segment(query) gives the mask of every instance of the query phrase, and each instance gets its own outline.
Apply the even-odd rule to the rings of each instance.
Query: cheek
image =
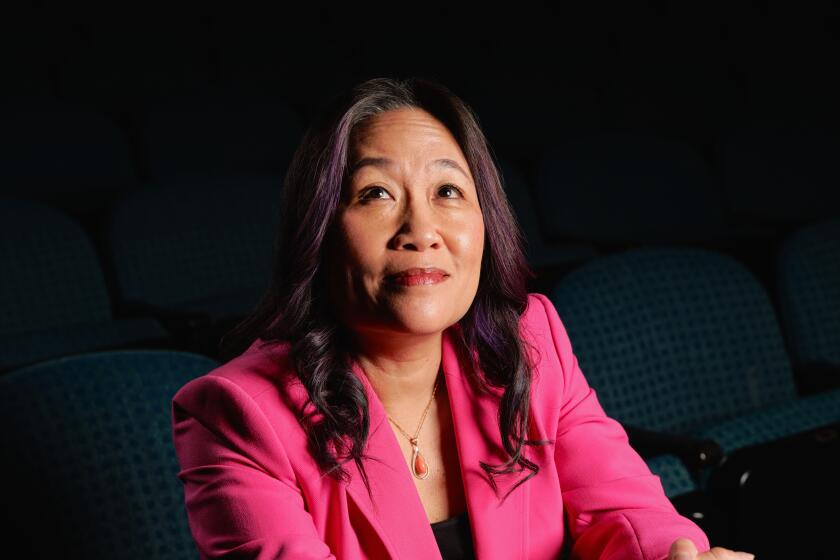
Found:
[[[456,272],[457,272],[458,282],[461,286],[471,285],[476,277],[480,274],[483,252],[483,238],[482,231],[470,230],[462,230],[455,236],[450,238],[449,243]]]
[[[483,223],[481,220],[476,220],[467,224],[463,224],[461,231],[457,238],[459,250],[464,258],[472,261],[476,261],[480,263],[483,253],[485,234]]]
[[[369,221],[348,219],[341,223],[340,233],[343,238],[341,244],[341,249],[338,257],[354,270],[369,270],[378,264],[376,249],[382,243],[379,237],[384,228],[372,226]]]

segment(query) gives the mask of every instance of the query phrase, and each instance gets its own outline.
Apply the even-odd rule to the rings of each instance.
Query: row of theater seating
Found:
[[[68,353],[169,337],[197,323],[225,323],[248,314],[270,281],[272,248],[277,227],[279,189],[271,178],[240,177],[235,181],[200,182],[150,186],[131,192],[110,208],[94,238],[68,216],[53,208],[24,199],[4,198],[0,206],[3,235],[2,256],[7,271],[2,277],[3,319],[0,340],[3,349],[0,367],[5,369]],[[840,357],[829,352],[837,327],[807,322],[822,309],[822,322],[830,318],[837,296],[830,287],[836,278],[837,224],[831,220],[807,226],[783,241],[778,259],[778,298],[798,362],[840,362]],[[575,263],[585,262],[599,253],[594,245],[579,245],[584,248]],[[526,225],[530,203],[514,204]],[[210,340],[186,349],[215,351]],[[509,191],[516,200],[523,190],[509,181]],[[557,243],[550,248],[572,252],[575,246]],[[505,176],[514,177],[510,167]],[[541,241],[536,234],[529,241]]]
[[[797,535],[831,526],[831,517],[785,515],[781,512],[816,511],[840,496],[834,474],[840,463],[840,223],[837,218],[801,228],[776,247],[775,267],[778,306],[774,307],[770,292],[746,266],[729,255],[702,248],[650,246],[599,256],[572,270],[551,287],[549,295],[563,321],[582,370],[608,415],[620,421],[653,472],[660,476],[667,495],[684,515],[693,517],[720,545],[749,550],[765,558],[783,558],[827,541],[821,536],[806,544]]]
[[[554,121],[548,108],[541,118],[517,118],[518,128],[498,130],[493,136],[500,139],[500,156],[518,166],[536,191],[537,208],[551,213],[540,217],[546,237],[554,239],[560,236],[609,239],[658,235],[652,224],[664,224],[669,211],[670,225],[680,225],[682,236],[690,235],[696,240],[724,234],[729,216],[771,223],[799,223],[823,217],[840,209],[836,185],[840,177],[831,157],[840,148],[840,128],[734,127],[716,139],[709,154],[684,141],[647,132],[588,126],[572,130]],[[6,106],[0,137],[4,163],[0,173],[7,191],[56,201],[71,211],[97,210],[125,190],[141,188],[145,183],[186,179],[257,174],[281,177],[302,134],[304,118],[279,100],[256,96],[236,97],[210,95],[177,99],[137,108],[120,126],[105,115],[84,106],[30,101]],[[488,123],[491,127],[493,111],[487,110]],[[652,213],[660,214],[655,222],[649,218]]]
[[[0,250],[5,267],[0,279],[3,314],[0,325],[0,370],[80,351],[133,345],[182,348],[211,354],[215,349],[206,347],[208,329],[250,312],[267,285],[271,271],[272,248],[277,222],[278,190],[272,179],[239,177],[233,184],[223,181],[133,190],[110,207],[95,231],[87,230],[65,213],[53,207],[22,198],[0,199]]]
[[[840,246],[840,219],[810,226],[786,240],[780,249],[777,266],[782,307],[775,309],[765,288],[745,266],[727,255],[701,248],[638,248],[595,258],[563,277],[549,293],[566,327],[580,366],[608,414],[627,425],[644,431],[663,432],[698,440],[713,440],[724,454],[840,421]],[[657,463],[668,495],[676,495],[706,485],[708,473],[696,450],[708,451],[701,446],[687,446],[681,462],[693,467],[693,472],[677,469],[673,473]]]
[[[160,325],[147,321],[150,316],[195,341],[188,325],[218,323],[246,315],[268,283],[272,246],[277,225],[281,179],[274,173],[245,175],[225,172],[199,174],[197,161],[192,173],[165,173],[160,180],[136,184],[133,188],[116,188],[96,212],[72,211],[48,195],[49,204],[36,203],[37,191],[26,191],[34,198],[4,198],[1,205],[5,259],[17,273],[4,275],[4,304],[9,311],[0,332],[5,349],[0,369],[45,358],[44,351],[63,353],[87,349],[99,337],[105,345],[166,336]],[[579,263],[619,247],[655,244],[746,247],[738,255],[748,261],[800,225],[817,222],[839,213],[837,171],[829,168],[831,143],[801,136],[772,137],[747,134],[726,151],[723,193],[703,159],[684,144],[661,138],[623,133],[601,133],[547,149],[533,167],[524,167],[504,156],[499,159],[504,185],[526,237],[529,262],[544,273],[540,289]],[[20,172],[34,182],[39,169],[32,158],[21,157]],[[97,167],[68,156],[80,173]],[[98,200],[96,191],[86,191],[74,200]],[[70,183],[74,173],[61,169],[52,171]],[[212,349],[206,339],[190,349]],[[173,143],[170,163],[177,161]],[[52,280],[59,272],[65,282]]]
[[[814,225],[788,240],[780,252],[778,270],[786,289],[783,330],[765,290],[742,264],[723,254],[701,248],[639,248],[594,258],[561,279],[548,294],[567,329],[578,363],[608,414],[621,421],[654,473],[660,476],[668,498],[684,507],[687,515],[709,514],[712,502],[696,500],[707,493],[721,460],[742,450],[840,421],[840,377],[838,291],[840,221]],[[2,447],[12,456],[13,502],[20,506],[10,528],[21,538],[46,525],[59,527],[61,550],[83,557],[194,558],[171,436],[170,399],[181,385],[221,364],[208,356],[176,350],[127,349],[77,354],[19,368],[0,377],[0,411]],[[834,382],[802,392],[794,381],[793,366],[782,331],[788,330],[798,357],[834,366]],[[694,517],[717,545],[730,545],[731,527],[718,534],[713,517]]]

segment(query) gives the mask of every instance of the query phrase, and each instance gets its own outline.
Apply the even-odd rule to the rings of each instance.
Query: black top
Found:
[[[468,512],[464,511],[460,514],[435,523],[431,523],[432,528],[442,556],[443,560],[475,560],[475,556],[469,520]]]

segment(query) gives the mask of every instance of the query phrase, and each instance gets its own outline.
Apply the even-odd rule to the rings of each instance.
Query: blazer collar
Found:
[[[468,357],[458,352],[455,339],[460,325],[456,324],[442,333],[442,364],[452,417],[462,477],[476,556],[478,560],[525,558],[525,534],[529,484],[525,483],[510,493],[502,505],[501,499],[528,471],[495,476],[496,492],[490,485],[487,475],[478,462],[501,465],[506,458],[497,423],[498,397],[502,390],[496,390],[491,394],[483,394],[474,388],[468,375]],[[363,382],[368,398],[371,429],[365,454],[374,459],[363,458],[375,504],[371,501],[355,461],[347,461],[344,466],[352,477],[346,488],[348,495],[379,536],[392,557],[402,559],[441,559],[434,534],[396,437],[388,422],[384,406],[358,363],[353,359],[353,371]]]

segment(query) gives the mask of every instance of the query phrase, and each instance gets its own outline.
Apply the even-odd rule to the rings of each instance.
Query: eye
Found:
[[[451,184],[444,184],[439,190],[447,189],[456,192],[461,196],[463,196],[463,194],[460,189],[459,189],[455,186]],[[447,198],[451,198],[449,197],[444,197]]]
[[[371,192],[379,191],[386,192],[384,188],[379,186],[375,186],[368,189],[363,192],[360,196],[360,200],[373,200],[382,199],[379,197],[368,197],[367,194]]]

